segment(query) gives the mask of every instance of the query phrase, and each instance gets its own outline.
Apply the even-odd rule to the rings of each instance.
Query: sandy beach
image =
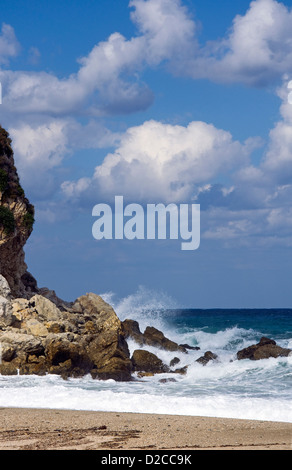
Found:
[[[76,411],[39,409],[0,408],[0,450],[176,450],[292,450],[292,423],[202,417],[109,412]]]

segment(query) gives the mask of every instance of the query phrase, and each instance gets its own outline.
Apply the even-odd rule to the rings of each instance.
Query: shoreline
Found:
[[[152,451],[161,450],[292,450],[292,423],[225,418],[219,418],[192,416],[150,414],[118,412],[103,412],[54,409],[16,408],[2,408],[0,410],[0,450],[109,450],[113,451],[134,450]]]

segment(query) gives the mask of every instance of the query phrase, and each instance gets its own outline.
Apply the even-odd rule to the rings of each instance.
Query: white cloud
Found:
[[[210,226],[206,232],[209,237],[234,239],[252,234],[268,232],[278,225],[282,231],[285,224],[285,208],[291,202],[292,184],[292,107],[287,100],[287,81],[278,92],[282,100],[281,118],[270,132],[268,146],[259,165],[252,165],[249,158],[257,142],[254,138],[242,143],[235,141],[230,133],[203,122],[192,122],[187,126],[176,126],[152,120],[131,128],[122,134],[110,132],[93,119],[85,126],[76,122],[78,117],[125,113],[146,109],[153,102],[153,93],[142,80],[144,70],[166,64],[173,73],[216,81],[261,86],[269,85],[286,74],[292,74],[292,12],[282,3],[272,0],[254,0],[244,15],[236,17],[224,38],[199,46],[196,23],[180,0],[130,0],[131,18],[137,29],[137,34],[129,39],[117,32],[95,45],[87,55],[79,60],[79,71],[61,79],[52,73],[0,70],[0,80],[3,86],[3,116],[10,116],[9,127],[22,180],[29,187],[34,187],[39,180],[39,190],[56,188],[61,178],[55,181],[53,172],[62,166],[63,159],[76,149],[114,147],[115,151],[107,154],[92,176],[74,181],[65,181],[62,186],[63,192],[69,198],[93,200],[97,195],[107,198],[120,193],[137,201],[186,201],[192,198],[198,202],[208,195],[208,219]],[[0,63],[5,63],[20,50],[12,26],[3,25],[0,37]],[[221,208],[222,212],[215,229],[210,216],[212,207]],[[222,174],[229,182],[215,187]]]
[[[3,23],[2,25],[0,37],[0,64],[8,64],[8,57],[15,57],[18,53],[20,49],[20,45],[15,35],[14,29],[10,25]]]
[[[86,193],[99,195],[107,198],[117,194],[137,200],[181,201],[192,198],[195,186],[208,182],[224,171],[225,173],[247,162],[249,154],[249,148],[233,140],[231,134],[203,122],[191,122],[187,127],[167,124],[151,120],[139,126],[129,128],[121,138],[119,145],[115,152],[107,155],[101,165],[96,167],[94,174],[91,180],[63,183],[63,190],[69,197],[77,197],[81,194],[86,197]]]
[[[19,122],[13,122],[8,129],[13,142],[13,146],[18,172],[20,176],[22,184],[32,193],[36,199],[49,196],[59,188],[60,181],[54,172],[60,168],[65,158],[70,156],[72,152],[81,149],[96,149],[115,146],[118,140],[120,135],[110,131],[96,121],[90,121],[84,126],[73,119],[67,118],[50,118],[47,116],[35,121]]]
[[[199,48],[197,34],[197,25],[181,0],[131,0],[129,5],[132,9],[131,18],[137,27],[138,34],[129,39],[117,32],[110,35],[108,39],[95,45],[87,56],[79,59],[80,66],[78,72],[67,77],[60,78],[51,73],[1,70],[0,79],[3,86],[3,108],[5,112],[13,109],[13,113],[50,113],[55,115],[82,114],[90,114],[94,116],[117,113],[128,113],[145,109],[153,102],[153,94],[140,76],[145,68],[166,64],[174,73],[195,78],[206,78],[213,81],[236,82],[259,86],[268,84],[281,77],[285,73],[292,73],[292,12],[285,5],[274,0],[254,0],[245,15],[235,17],[231,28],[225,38],[209,42]],[[0,40],[0,62],[16,54],[19,46],[12,27],[8,25],[3,25]]]
[[[292,73],[292,11],[282,3],[275,0],[253,0],[245,15],[238,15],[234,18],[232,26],[225,37],[215,41],[211,41],[202,47],[199,54],[182,64],[182,73],[187,73],[194,78],[205,78],[226,83],[242,83],[253,86],[265,86],[277,81],[286,73]]]
[[[83,114],[95,116],[110,114],[129,113],[146,109],[153,101],[153,94],[141,78],[144,69],[165,65],[175,74],[232,83],[237,82],[259,86],[268,84],[280,78],[285,73],[292,73],[292,12],[285,5],[274,0],[254,0],[245,15],[235,17],[231,28],[225,38],[210,42],[198,47],[197,25],[181,0],[131,0],[129,4],[131,8],[131,18],[137,28],[138,34],[129,39],[117,32],[112,33],[107,40],[100,42],[92,48],[88,55],[78,60],[80,66],[78,72],[62,78],[46,72],[31,72],[4,70],[0,71],[0,80],[3,86],[3,110],[7,112],[12,109],[14,113],[50,113],[54,115]],[[18,52],[18,44],[11,26],[3,25],[0,40],[0,62]]]
[[[131,13],[131,17],[134,23],[136,23],[145,41],[144,55],[148,64],[152,65],[156,65],[166,60],[176,61],[178,57],[182,59],[186,54],[190,53],[196,42],[195,36],[196,28],[196,24],[189,16],[187,8],[183,6],[181,0],[130,0],[130,6],[135,8],[135,11]]]
[[[98,116],[109,113],[127,113],[147,108],[153,102],[153,95],[147,86],[140,80],[139,75],[144,67],[155,66],[166,60],[170,60],[178,54],[183,54],[193,35],[195,24],[187,17],[187,11],[178,0],[132,0],[129,5],[135,9],[131,15],[138,28],[140,34],[129,39],[117,32],[110,35],[108,39],[95,45],[88,55],[78,60],[80,67],[77,73],[61,79],[52,74],[44,72],[38,72],[0,71],[0,79],[4,87],[5,94],[3,104],[5,111],[13,108],[14,112],[49,113],[56,115],[73,113],[88,114]]]

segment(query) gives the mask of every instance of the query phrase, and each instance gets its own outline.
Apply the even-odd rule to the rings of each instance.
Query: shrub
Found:
[[[24,227],[30,230],[32,229],[35,221],[33,214],[32,214],[29,212],[28,212],[24,215],[23,219],[23,223]]]
[[[4,228],[4,232],[8,235],[14,232],[15,228],[15,221],[13,213],[8,208],[1,206],[0,207],[0,225]]]

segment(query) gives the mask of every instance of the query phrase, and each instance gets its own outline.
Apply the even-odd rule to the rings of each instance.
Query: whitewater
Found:
[[[167,364],[176,356],[181,360],[177,367],[188,366],[186,375],[165,373],[143,378],[134,375],[135,380],[131,382],[99,381],[88,376],[81,378],[64,380],[57,375],[35,376],[0,376],[0,407],[37,408],[128,412],[219,417],[287,422],[292,422],[292,356],[254,361],[236,359],[236,351],[258,342],[263,335],[273,339],[281,346],[292,349],[292,309],[265,309],[260,310],[220,309],[205,310],[195,309],[180,309],[171,298],[163,293],[153,292],[141,287],[136,293],[118,301],[112,293],[100,294],[103,298],[113,306],[120,320],[128,318],[138,321],[142,332],[148,326],[153,326],[159,329],[170,339],[178,343],[200,347],[197,351],[189,350],[188,354],[164,351],[147,346],[147,350],[153,352]],[[218,355],[218,359],[203,366],[195,361],[208,350]],[[131,339],[128,343],[131,354],[140,347]]]

